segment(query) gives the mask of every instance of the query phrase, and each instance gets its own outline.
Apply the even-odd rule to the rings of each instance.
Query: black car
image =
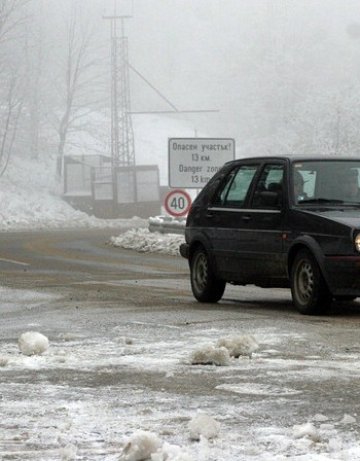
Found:
[[[320,313],[326,309],[332,300],[351,300],[360,295],[360,199],[359,188],[360,158],[319,157],[315,158],[283,157],[248,158],[228,162],[210,180],[195,199],[187,218],[185,233],[185,243],[180,246],[180,254],[189,260],[192,293],[199,302],[217,302],[223,295],[226,283],[238,285],[253,284],[262,287],[291,287],[293,301],[297,309],[304,314]]]

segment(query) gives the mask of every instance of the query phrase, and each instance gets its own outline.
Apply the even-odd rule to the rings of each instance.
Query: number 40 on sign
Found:
[[[166,212],[175,217],[181,217],[185,216],[188,212],[191,206],[191,198],[189,194],[185,191],[180,189],[176,189],[171,191],[166,195],[164,204]]]

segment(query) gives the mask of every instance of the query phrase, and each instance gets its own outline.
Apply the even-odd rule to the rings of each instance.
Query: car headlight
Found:
[[[355,242],[355,247],[358,252],[360,252],[360,232],[359,232],[355,235],[354,244]]]

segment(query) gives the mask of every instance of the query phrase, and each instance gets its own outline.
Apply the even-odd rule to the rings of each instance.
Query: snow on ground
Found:
[[[156,232],[149,232],[148,229],[139,228],[129,230],[118,236],[114,236],[111,238],[109,243],[115,247],[121,247],[127,249],[132,249],[141,252],[155,252],[172,255],[179,255],[179,245],[184,242],[184,236],[175,234],[164,234]]]
[[[288,341],[294,341],[294,334],[285,332],[281,338],[272,336],[266,324],[252,332],[259,347],[250,357],[230,358],[226,367],[192,365],[190,360],[192,352],[203,345],[225,338],[223,330],[195,322],[185,328],[162,324],[153,318],[151,322],[130,319],[118,323],[108,331],[99,329],[97,335],[89,334],[87,323],[90,318],[84,318],[85,329],[79,322],[65,323],[59,311],[59,334],[49,336],[49,348],[41,355],[26,355],[19,353],[17,342],[8,337],[0,342],[3,364],[0,368],[0,458],[33,461],[84,460],[109,461],[266,461],[355,461],[360,459],[358,415],[326,412],[319,414],[315,401],[306,415],[296,417],[287,412],[287,404],[307,397],[305,393],[278,381],[293,375],[293,384],[310,377],[319,387],[326,376],[318,370],[328,370],[336,380],[340,374],[356,379],[360,370],[357,354],[349,355],[346,361],[332,357],[327,360],[308,356],[303,359],[299,371],[299,361],[286,359],[284,349]],[[26,305],[30,313],[39,302],[30,291],[24,293],[2,288],[2,295],[15,310],[18,304]],[[174,383],[182,381],[186,376],[191,381],[222,383],[205,393],[190,389],[178,392]],[[46,320],[38,315],[38,322],[31,325],[34,331],[46,330]],[[50,378],[53,372],[64,377],[64,384],[58,378],[55,385]],[[123,375],[131,377],[136,372],[137,382],[128,383]],[[261,376],[266,376],[267,385],[254,382]],[[115,309],[105,311],[104,316],[116,316]],[[226,330],[233,343],[235,331]],[[100,375],[105,384],[97,385]],[[41,299],[44,306],[52,300]],[[278,376],[272,378],[275,369]]]
[[[159,252],[174,255],[178,254],[178,248],[183,239],[182,235],[154,233],[148,231],[148,220],[135,217],[128,219],[100,219],[74,209],[62,199],[57,190],[61,186],[54,186],[51,164],[19,161],[15,159],[5,176],[0,181],[0,231],[35,230],[67,229],[76,228],[100,228],[129,229],[126,233],[112,238],[110,243],[116,247],[122,247],[144,252]],[[155,218],[161,224],[162,218]]]
[[[136,217],[128,220],[121,219],[103,220],[74,209],[61,198],[62,186],[55,183],[54,166],[53,162],[20,160],[14,156],[8,169],[0,180],[0,230],[5,231],[78,228],[134,228],[147,225],[147,221]]]
[[[115,235],[110,242],[113,246],[126,248],[144,252],[158,252],[168,254],[177,255],[179,245],[183,240],[183,236],[174,234],[163,234],[159,232],[148,232],[148,219],[143,219],[136,217],[129,219],[100,219],[74,209],[60,197],[61,185],[54,185],[53,163],[19,160],[15,157],[4,177],[0,179],[0,231],[37,230],[46,230],[80,228],[110,228],[128,230],[125,234]],[[163,217],[154,217],[153,221],[159,225],[159,230],[163,221]],[[184,223],[178,223],[179,228],[183,227]]]

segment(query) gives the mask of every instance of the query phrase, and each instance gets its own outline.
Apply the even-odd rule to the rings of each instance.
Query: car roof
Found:
[[[280,160],[285,161],[292,163],[304,161],[360,161],[360,156],[353,157],[347,156],[349,157],[326,155],[311,156],[289,155],[284,155],[280,156],[258,156],[238,158],[238,159],[227,162],[227,164],[235,163],[245,161],[254,161],[254,160],[263,162],[276,161]]]

